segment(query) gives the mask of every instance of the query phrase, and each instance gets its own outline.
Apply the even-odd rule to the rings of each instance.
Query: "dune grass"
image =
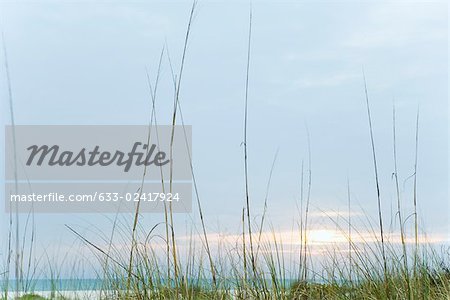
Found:
[[[369,95],[365,75],[363,89],[368,116],[368,131],[373,156],[375,195],[378,207],[378,225],[370,223],[362,228],[352,223],[350,181],[348,185],[348,216],[340,216],[340,220],[331,218],[346,240],[346,251],[335,251],[339,246],[331,243],[324,248],[320,263],[313,263],[310,241],[310,218],[312,177],[311,154],[309,149],[306,167],[302,162],[301,179],[301,206],[292,233],[297,244],[294,250],[295,259],[285,253],[286,244],[276,231],[267,227],[267,203],[272,173],[275,166],[276,154],[270,171],[262,216],[256,223],[251,208],[252,198],[249,192],[249,182],[247,140],[247,120],[250,83],[251,41],[251,16],[250,12],[246,74],[243,135],[243,155],[245,187],[241,220],[241,234],[237,240],[219,242],[215,253],[210,241],[195,178],[194,166],[191,162],[194,191],[201,224],[200,234],[192,234],[182,248],[174,226],[174,216],[170,204],[165,209],[163,223],[157,223],[151,229],[140,226],[139,206],[129,219],[115,217],[112,221],[112,233],[100,237],[107,245],[98,245],[72,227],[67,226],[68,232],[94,252],[100,267],[96,272],[103,285],[96,295],[102,299],[450,299],[450,249],[445,247],[439,251],[428,244],[419,231],[417,205],[417,175],[419,132],[419,115],[417,113],[414,184],[413,199],[400,198],[397,164],[395,114],[395,106],[393,112],[393,164],[396,189],[397,210],[394,216],[383,216],[378,169],[370,107]],[[19,239],[19,218],[14,223],[11,215],[9,235],[8,258],[2,274],[3,291],[0,299],[46,299],[34,293],[32,283],[37,277],[37,269],[59,270],[49,262],[32,262],[32,253],[35,243],[34,224],[23,232],[23,239]],[[167,51],[162,50],[155,82],[149,80],[152,108],[150,125],[157,125],[155,108],[160,69],[165,53],[169,60],[174,88],[172,127],[179,122],[184,126],[180,100],[182,77],[188,42],[196,4],[195,1],[190,14],[178,75],[174,70]],[[383,226],[383,222],[387,217],[398,220],[400,231],[400,241],[393,240]],[[412,201],[414,206],[413,225],[405,222],[401,204],[405,201]],[[9,271],[14,262],[16,293],[10,294],[11,277]],[[50,299],[64,299],[56,284]],[[113,241],[117,237],[126,242],[125,247],[116,245]],[[406,243],[408,232],[412,232],[413,243]],[[14,119],[12,96],[10,94],[11,118]],[[49,276],[56,281],[58,272],[53,270]],[[371,242],[363,232],[371,232]],[[149,132],[148,139],[157,137],[157,132],[152,137]],[[12,241],[18,244],[13,250]],[[16,238],[12,238],[12,232],[16,233]],[[163,241],[155,244],[153,240]]]

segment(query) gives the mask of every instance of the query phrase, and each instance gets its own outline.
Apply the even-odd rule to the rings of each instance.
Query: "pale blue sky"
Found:
[[[250,193],[254,217],[261,214],[268,175],[274,154],[280,149],[269,194],[269,220],[276,230],[289,230],[296,215],[302,159],[307,159],[305,124],[309,127],[311,139],[313,184],[311,202],[314,210],[346,210],[346,178],[349,173],[356,212],[362,207],[375,219],[376,201],[362,75],[364,66],[373,110],[374,129],[380,167],[383,207],[387,216],[394,207],[394,196],[392,152],[392,103],[395,98],[398,117],[398,151],[401,182],[413,173],[415,116],[419,103],[421,116],[420,130],[419,199],[420,215],[429,234],[445,235],[449,232],[448,165],[448,9],[446,3],[390,2],[281,2],[257,2],[253,4],[253,39],[250,77],[248,146],[249,154]],[[80,3],[48,1],[25,2],[1,1],[0,15],[8,52],[17,124],[147,124],[150,108],[145,68],[154,76],[160,51],[166,40],[177,71],[191,3],[187,2],[113,1]],[[242,150],[242,132],[249,3],[200,1],[192,29],[180,99],[186,123],[193,125],[194,164],[208,232],[238,233],[244,197]],[[62,225],[68,223],[82,230],[94,224],[107,232],[111,222],[97,215],[37,215],[38,244],[44,247],[68,247],[75,239]],[[167,58],[163,66],[161,84],[157,104],[159,123],[169,124],[173,90]],[[1,67],[2,124],[10,123],[7,100],[5,72]],[[402,192],[406,212],[411,212],[412,181],[407,181]],[[185,223],[198,222],[198,213],[176,216],[182,233]],[[1,246],[7,237],[7,213],[1,215]],[[149,226],[161,219],[161,215],[146,215],[143,222]]]

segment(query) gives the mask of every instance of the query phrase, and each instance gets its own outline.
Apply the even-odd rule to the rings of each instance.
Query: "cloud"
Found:
[[[361,77],[360,74],[341,72],[343,73],[338,73],[319,76],[314,78],[309,74],[304,77],[298,79],[294,81],[294,85],[298,88],[309,88],[330,87],[334,87],[349,83]]]
[[[359,27],[351,28],[351,33],[348,38],[342,42],[343,47],[358,48],[374,48],[381,47],[385,48],[402,47],[415,43],[428,43],[437,40],[444,40],[448,37],[446,27],[438,25],[446,20],[446,9],[444,3],[424,4],[413,3],[397,4],[385,3],[372,7],[366,16],[367,20],[364,21],[363,26]]]

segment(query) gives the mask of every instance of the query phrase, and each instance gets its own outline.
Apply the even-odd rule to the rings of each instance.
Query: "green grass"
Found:
[[[20,300],[44,300],[45,298],[35,294],[27,294],[25,295],[24,295],[18,298]]]

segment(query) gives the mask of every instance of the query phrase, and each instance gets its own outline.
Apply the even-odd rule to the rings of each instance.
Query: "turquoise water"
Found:
[[[34,280],[21,282],[19,289],[21,291],[50,291],[54,290],[61,291],[66,291],[99,290],[102,286],[103,281],[100,279],[61,279],[57,280],[45,279],[36,279]],[[9,280],[9,282],[3,281],[5,280],[0,280],[1,291],[5,291],[8,286],[8,291],[12,292],[16,290],[16,280]]]
[[[101,279],[61,279],[57,280],[47,279],[35,279],[33,280],[20,282],[19,291],[24,292],[28,292],[41,291],[45,292],[58,291],[91,291],[100,290],[102,287],[105,288],[104,281]],[[0,294],[5,291],[8,285],[8,292],[14,292],[16,289],[16,280],[4,281],[6,280],[0,280]],[[205,279],[204,278],[200,284],[198,280],[194,280],[194,284],[198,285],[211,286],[213,281]],[[294,279],[284,279],[284,284],[288,286],[298,281]],[[231,285],[235,280],[228,279],[226,285]],[[268,285],[271,286],[271,281],[268,279]],[[319,281],[315,281],[313,282],[319,283]]]

